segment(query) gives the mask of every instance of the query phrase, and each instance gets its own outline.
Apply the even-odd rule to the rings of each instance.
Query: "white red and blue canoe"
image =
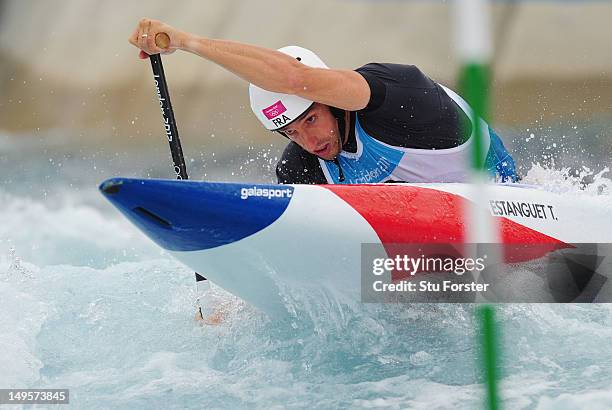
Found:
[[[324,288],[358,300],[360,292],[360,253],[362,243],[394,244],[399,243],[454,243],[464,241],[464,209],[472,191],[469,184],[290,185],[276,185],[120,178],[112,178],[101,184],[101,192],[148,237],[183,263],[221,287],[272,316],[286,315],[287,308],[282,289],[300,288],[309,289]],[[595,197],[560,194],[514,184],[488,186],[482,210],[497,219],[501,227],[501,239],[506,244],[540,244],[513,257],[518,262],[542,257],[542,253],[574,243],[612,243],[612,225],[611,210]]]

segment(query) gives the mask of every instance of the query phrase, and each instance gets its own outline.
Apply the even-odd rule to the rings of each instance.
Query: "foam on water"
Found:
[[[6,185],[0,188],[0,330],[0,387],[70,388],[72,405],[79,408],[356,408],[468,409],[481,407],[483,400],[483,379],[478,367],[474,307],[470,305],[368,305],[343,303],[330,295],[312,295],[289,289],[286,300],[306,302],[307,310],[296,312],[288,323],[275,323],[232,296],[213,286],[204,297],[205,303],[225,306],[226,318],[219,326],[200,326],[193,321],[195,293],[192,272],[164,254],[117,213],[95,192],[95,186],[60,179],[45,188],[50,194],[43,196]],[[507,408],[604,408],[612,404],[612,351],[607,347],[612,336],[612,313],[608,305],[515,305],[505,305],[498,309],[504,347],[502,393]],[[569,171],[533,166],[524,181],[544,185],[578,197],[610,204],[610,181],[606,170],[573,176]]]
[[[612,189],[612,181],[609,177],[610,171],[608,167],[605,167],[599,171],[595,171],[584,165],[578,170],[567,167],[557,169],[545,166],[539,163],[534,163],[520,183],[525,183],[544,187],[555,192],[584,196],[586,194],[593,196],[605,195],[609,196]]]
[[[41,265],[65,264],[95,266],[101,266],[118,261],[137,257],[143,246],[151,250],[148,240],[144,239],[136,229],[116,218],[112,218],[87,203],[79,203],[79,197],[69,192],[54,192],[62,199],[57,200],[38,201],[0,191],[0,202],[4,208],[0,216],[0,223],[3,235],[0,236],[0,246],[4,242],[11,247],[18,249],[19,255],[30,262]]]

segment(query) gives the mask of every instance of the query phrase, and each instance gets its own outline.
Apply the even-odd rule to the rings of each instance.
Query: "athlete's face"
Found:
[[[337,120],[332,114],[328,106],[318,103],[314,103],[310,110],[301,118],[280,130],[289,138],[307,151],[325,160],[333,160],[340,152],[341,148],[339,138],[339,132]]]

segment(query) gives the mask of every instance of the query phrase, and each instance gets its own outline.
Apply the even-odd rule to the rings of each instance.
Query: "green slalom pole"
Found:
[[[460,87],[462,94],[474,111],[473,121],[474,131],[471,155],[471,168],[474,173],[481,174],[486,173],[484,155],[482,155],[483,149],[483,131],[481,122],[476,119],[481,118],[487,120],[488,116],[489,96],[489,86],[490,78],[489,67],[487,63],[468,62],[462,65],[461,72],[459,77]]]
[[[485,381],[487,394],[486,408],[492,410],[500,409],[499,400],[497,364],[498,352],[498,333],[495,321],[495,309],[490,305],[483,305],[479,310],[481,345],[481,361],[482,371],[485,377]]]
[[[499,398],[497,366],[498,360],[497,336],[498,332],[495,321],[495,308],[491,305],[484,305],[479,310],[481,354],[481,364],[486,386],[486,408],[490,410],[500,409]],[[487,118],[489,78],[489,65],[472,63],[463,66],[461,78],[463,94],[473,109],[475,118]],[[483,132],[480,121],[473,121],[475,129],[471,160],[471,166],[474,172],[481,175],[486,172],[484,158],[482,154],[483,146]]]
[[[483,131],[480,118],[487,120],[488,116],[490,79],[489,64],[492,53],[490,22],[490,12],[487,8],[488,0],[457,0],[456,7],[457,48],[461,64],[459,79],[461,93],[473,109],[472,122],[474,129],[470,165],[475,192],[481,195],[486,191],[485,182],[487,175],[483,143]],[[498,381],[498,353],[497,338],[498,332],[496,327],[494,306],[484,305],[478,309],[480,344],[482,373],[484,377],[486,392],[485,409],[496,410],[500,408]],[[496,242],[495,238],[497,234],[495,227],[486,217],[479,217],[476,204],[472,204],[473,209],[469,215],[466,236],[477,242]]]

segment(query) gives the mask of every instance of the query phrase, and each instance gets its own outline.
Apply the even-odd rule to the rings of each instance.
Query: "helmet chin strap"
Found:
[[[338,137],[339,150],[337,155],[333,160],[334,164],[338,167],[339,175],[339,182],[345,182],[345,177],[343,171],[338,158],[343,148],[343,138],[345,141],[348,137],[349,129],[350,128],[346,125],[349,124],[348,118],[350,114],[345,110],[341,110],[334,108],[329,107],[332,109],[332,112],[337,119],[339,132]]]

